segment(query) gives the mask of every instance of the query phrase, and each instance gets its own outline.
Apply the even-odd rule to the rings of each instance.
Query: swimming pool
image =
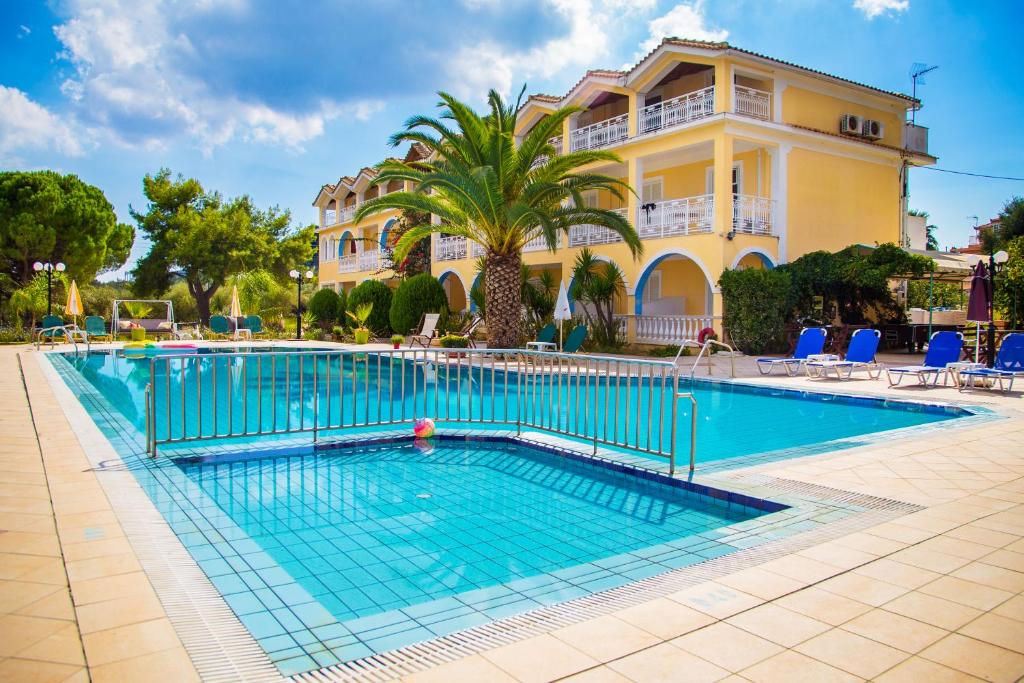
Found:
[[[804,531],[848,513],[827,506],[819,523],[806,510],[695,485],[681,480],[493,437],[488,441],[435,440],[426,446],[397,442],[275,455],[273,451],[248,452],[237,442],[232,452],[181,459],[144,456],[145,388],[151,381],[149,360],[106,352],[83,356],[50,354],[53,363],[116,449],[164,519],[252,636],[284,674],[289,675],[379,653],[620,586]],[[594,378],[552,378],[525,387],[519,400],[492,391],[496,374],[389,362],[363,357],[294,365],[297,354],[272,354],[270,363],[245,363],[219,349],[204,353],[195,368],[219,369],[198,378],[220,388],[221,401],[189,407],[196,379],[187,366],[154,382],[171,401],[184,397],[185,431],[220,421],[306,420],[317,400],[362,417],[402,409],[444,415],[537,409],[559,424],[599,430],[599,415],[618,413],[617,428],[635,431],[636,404],[672,400],[656,378],[632,379],[614,393]],[[764,390],[698,381],[691,386],[700,405],[701,462],[707,465],[796,444],[835,443],[834,438],[953,419],[958,413],[934,408]],[[283,362],[289,369],[289,398],[261,394],[261,376]],[[257,399],[248,415],[230,410],[223,400],[229,382]],[[315,372],[341,381],[316,397],[302,394]],[[395,397],[380,388],[385,378],[419,387]]]
[[[155,363],[153,390],[162,408],[155,412],[155,432],[160,439],[274,429],[321,422],[319,426],[386,421],[402,415],[454,420],[514,422],[518,415],[562,433],[605,436],[607,441],[635,443],[649,448],[666,448],[673,435],[669,420],[645,421],[647,416],[665,413],[672,400],[672,385],[659,375],[621,380],[612,385],[607,378],[566,373],[534,374],[517,384],[514,372],[410,362],[386,355],[312,357],[305,354],[272,354],[262,358],[237,357],[203,349],[178,368],[176,360]],[[725,461],[770,453],[784,454],[827,444],[855,445],[879,432],[942,422],[968,414],[955,407],[822,394],[699,380],[684,383],[697,401],[697,464]],[[146,386],[150,381],[150,359],[105,352],[63,357],[91,383],[138,429],[145,429]],[[691,445],[689,428],[675,430],[677,452],[686,453]],[[690,403],[680,401],[677,423],[689,425]]]

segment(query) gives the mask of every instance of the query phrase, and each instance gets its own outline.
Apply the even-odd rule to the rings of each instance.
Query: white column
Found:
[[[777,78],[773,82],[773,101],[772,105],[773,109],[772,116],[772,120],[777,123],[782,123],[782,106],[783,100],[782,96],[788,85],[787,81]]]
[[[771,160],[771,195],[774,200],[773,231],[778,237],[778,256],[780,264],[788,262],[787,246],[788,206],[788,157],[792,148],[791,144],[783,143],[775,150],[770,150]]]

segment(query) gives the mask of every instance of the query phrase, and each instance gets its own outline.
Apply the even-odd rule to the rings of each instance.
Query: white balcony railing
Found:
[[[766,120],[771,119],[771,93],[743,86],[736,85],[734,91],[735,95],[735,112],[741,114]]]
[[[587,225],[583,225],[571,226],[569,233],[569,247],[576,247],[622,242],[622,237],[617,233],[603,226],[585,224]],[[626,208],[622,208],[612,210],[625,217],[627,213]]]
[[[377,270],[380,268],[381,262],[380,254],[379,250],[373,250],[371,251],[365,251],[358,254],[358,267],[359,271],[366,271]]]
[[[543,234],[541,234],[525,244],[522,250],[523,252],[548,251],[548,244]],[[562,245],[562,235],[558,232],[556,235],[556,248],[560,248]]]
[[[653,239],[671,236],[707,233],[712,232],[714,209],[713,195],[708,194],[691,197],[669,200],[643,205],[638,209],[637,226],[642,239]]]
[[[628,114],[624,114],[590,125],[571,131],[570,146],[570,151],[601,148],[615,143],[628,137]]]
[[[746,195],[734,195],[733,217],[733,228],[740,233],[762,235],[773,235],[773,227],[774,201],[768,198]]]
[[[337,215],[336,209],[327,209],[324,213],[324,218],[321,224],[321,228],[335,224]]]
[[[343,256],[338,259],[338,271],[342,273],[347,273],[356,272],[358,269],[358,260],[357,255],[353,254]]]
[[[714,85],[655,104],[649,105],[640,109],[639,128],[639,133],[646,133],[679,125],[712,115],[714,111]]]
[[[352,205],[338,210],[337,215],[338,223],[346,223],[352,220],[359,205]]]
[[[557,156],[562,154],[562,148],[563,140],[562,136],[556,136],[549,139],[549,143],[553,146],[555,150],[554,155]],[[547,162],[550,158],[548,155],[543,155],[536,158],[531,167],[531,168],[535,168]]]
[[[463,237],[439,237],[435,243],[435,260],[442,261],[460,260],[466,258],[467,252],[467,240]]]
[[[695,315],[638,315],[634,317],[635,327],[635,341],[639,343],[649,343],[664,344],[679,343],[685,340],[697,340],[701,330],[707,327],[713,327],[716,317],[708,315],[699,316]]]

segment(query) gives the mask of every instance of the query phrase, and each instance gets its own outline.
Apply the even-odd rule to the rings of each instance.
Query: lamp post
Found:
[[[43,263],[38,261],[33,264],[33,269],[37,272],[46,270],[47,276],[47,288],[48,302],[47,315],[52,315],[52,277],[54,271],[63,272],[66,267],[64,263],[60,262],[54,264],[50,262]]]
[[[302,336],[301,317],[301,291],[303,279],[311,279],[315,276],[311,270],[301,271],[294,269],[289,272],[290,277],[296,280],[297,284],[296,324],[296,340],[301,340]]]
[[[987,366],[991,368],[994,364],[996,350],[994,316],[995,278],[998,270],[1001,270],[1004,265],[1008,260],[1008,253],[1002,250],[993,253],[990,248],[989,253],[989,323],[987,339]]]

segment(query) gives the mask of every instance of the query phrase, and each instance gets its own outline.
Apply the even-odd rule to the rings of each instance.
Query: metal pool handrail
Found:
[[[543,431],[589,441],[596,454],[599,443],[668,459],[670,472],[674,472],[677,401],[664,398],[679,394],[679,373],[672,362],[515,349],[429,349],[333,350],[159,355],[150,359],[146,399],[146,451],[155,455],[159,444],[292,433],[312,433],[315,442],[321,432],[407,424],[424,415],[450,423],[500,424]],[[695,417],[691,426],[691,470],[694,461]],[[665,418],[669,419],[672,437],[665,444]],[[285,408],[281,411],[277,399],[283,395]],[[467,388],[472,400],[461,402]],[[219,398],[218,374],[226,372],[222,379]],[[161,431],[158,416],[165,418]]]
[[[730,378],[736,378],[735,365],[735,350],[729,344],[713,339],[707,339],[702,344],[696,340],[686,339],[680,343],[680,347],[674,359],[673,364],[678,363],[679,358],[682,356],[683,350],[689,346],[700,348],[699,352],[690,371],[690,379],[694,377],[700,360],[711,345],[722,347],[730,352],[730,367],[731,365]],[[708,370],[708,375],[712,375],[712,367],[709,355]]]

